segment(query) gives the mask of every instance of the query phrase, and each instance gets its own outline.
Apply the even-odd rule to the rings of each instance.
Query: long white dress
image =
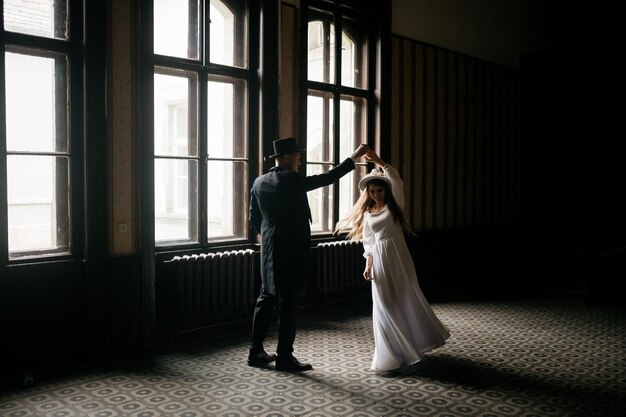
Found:
[[[419,361],[426,352],[443,345],[450,335],[448,330],[439,320],[425,298],[419,286],[413,262],[404,237],[402,228],[396,221],[386,204],[381,211],[376,213],[365,213],[363,227],[364,256],[373,255],[373,276],[372,287],[373,313],[372,317],[375,348],[371,368],[377,371],[393,370]],[[397,171],[388,165],[383,174],[390,180],[394,197],[400,208],[404,205],[403,184]]]

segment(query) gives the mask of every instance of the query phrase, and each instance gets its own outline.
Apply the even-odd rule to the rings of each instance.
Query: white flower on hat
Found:
[[[391,185],[389,178],[385,176],[383,171],[379,169],[375,168],[373,169],[372,169],[370,173],[366,175],[360,180],[358,185],[361,190],[364,190],[367,185],[368,182],[375,179],[384,181]]]

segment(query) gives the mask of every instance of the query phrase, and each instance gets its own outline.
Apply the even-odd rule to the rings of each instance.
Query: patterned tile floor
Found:
[[[312,362],[316,369],[299,375],[249,367],[245,364],[247,335],[235,336],[157,357],[147,364],[135,364],[77,375],[38,384],[31,389],[0,393],[0,417],[32,416],[49,417],[97,416],[176,417],[214,416],[437,416],[441,417],[488,416],[626,416],[626,309],[622,307],[605,307],[550,300],[516,300],[491,302],[436,303],[433,308],[453,334],[445,346],[430,353],[410,375],[378,375],[369,369],[373,346],[369,306],[354,306],[301,316],[295,354],[299,359]],[[275,334],[271,334],[266,349],[275,349]]]

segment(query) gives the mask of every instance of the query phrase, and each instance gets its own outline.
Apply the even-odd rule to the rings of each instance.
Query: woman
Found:
[[[420,289],[412,259],[405,241],[403,231],[413,234],[402,212],[404,202],[403,183],[397,171],[392,167],[381,160],[375,152],[369,151],[365,158],[382,167],[363,177],[359,183],[362,193],[360,198],[346,218],[337,225],[336,232],[346,226],[352,226],[347,238],[355,240],[362,239],[365,251],[366,266],[363,274],[366,280],[372,281],[373,317],[372,315],[375,347],[371,368],[376,371],[407,370],[421,359],[426,352],[443,345],[449,336],[448,330],[437,318]]]

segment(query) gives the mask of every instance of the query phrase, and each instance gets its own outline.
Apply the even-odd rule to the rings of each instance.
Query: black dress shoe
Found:
[[[312,370],[313,368],[311,364],[299,362],[296,358],[291,355],[287,357],[277,357],[275,369],[279,371],[298,372]]]
[[[269,355],[264,351],[256,353],[250,353],[247,362],[248,366],[258,367],[262,367],[276,360],[276,355],[272,354],[273,355]]]

